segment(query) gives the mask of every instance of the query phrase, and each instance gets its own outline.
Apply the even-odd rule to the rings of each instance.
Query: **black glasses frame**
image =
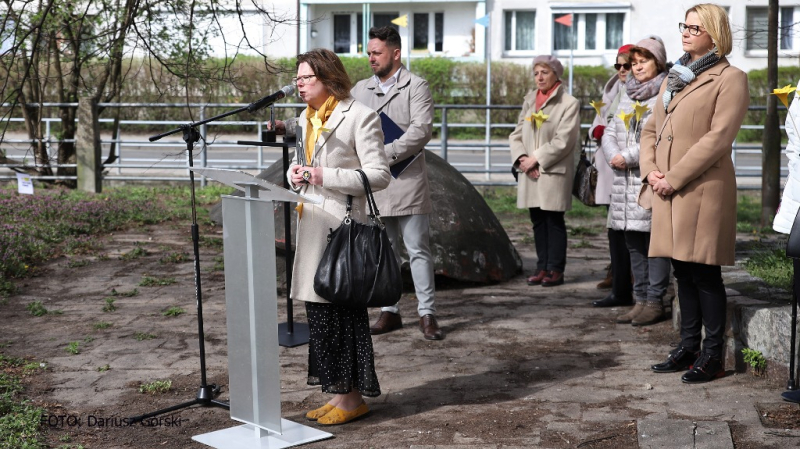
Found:
[[[306,75],[304,76],[303,76],[292,78],[291,82],[293,86],[297,87],[298,85],[298,81],[302,80],[302,84],[305,85],[309,83],[311,79],[316,77],[316,75]]]
[[[682,22],[678,24],[678,26],[679,30],[682,35],[687,29],[692,36],[698,36],[700,35],[702,31],[702,27],[701,27],[697,25],[688,25]]]

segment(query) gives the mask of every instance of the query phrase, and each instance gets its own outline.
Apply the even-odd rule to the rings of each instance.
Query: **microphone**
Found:
[[[289,95],[293,94],[295,90],[292,85],[287,85],[282,88],[278,91],[259,100],[250,104],[247,108],[248,111],[252,113],[264,108],[284,98]]]

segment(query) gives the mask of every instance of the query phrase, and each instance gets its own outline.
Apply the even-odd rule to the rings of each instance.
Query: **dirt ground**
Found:
[[[765,438],[771,422],[759,423],[753,403],[759,402],[775,428],[796,429],[798,408],[775,400],[786,381],[735,374],[692,391],[681,385],[676,376],[652,376],[646,364],[659,361],[679,337],[669,321],[645,328],[614,325],[618,310],[593,310],[588,303],[605,295],[593,286],[605,273],[607,246],[604,233],[571,235],[567,284],[550,290],[525,286],[523,274],[505,283],[490,286],[442,284],[437,287],[438,317],[448,337],[440,342],[424,341],[416,327],[413,295],[404,296],[402,312],[406,325],[402,330],[374,338],[377,370],[384,394],[369,403],[373,413],[360,421],[328,429],[336,438],[307,445],[316,448],[472,447],[637,448],[636,420],[648,417],[697,419],[706,416],[729,421],[737,448],[786,447]],[[185,223],[170,223],[106,235],[104,249],[95,254],[59,258],[41,266],[34,277],[19,282],[20,292],[0,305],[4,323],[0,330],[0,353],[46,364],[46,370],[24,377],[27,397],[47,411],[48,442],[54,447],[117,448],[205,448],[190,437],[237,425],[222,407],[192,407],[161,416],[145,425],[127,425],[123,419],[193,400],[201,383],[194,281],[189,230]],[[228,385],[224,277],[220,266],[222,229],[204,226],[200,260],[208,383],[221,385],[220,399],[226,400]],[[328,400],[317,388],[305,385],[307,345],[280,349],[282,417],[305,424],[304,413]],[[506,225],[528,268],[533,260],[528,223],[519,220]],[[751,402],[734,411],[698,411],[692,400],[719,396]],[[158,380],[172,380],[171,390],[164,394],[140,394],[139,386]],[[176,279],[171,285],[140,286],[144,276]],[[32,316],[25,307],[38,300],[52,313],[39,317]],[[279,322],[287,320],[285,299],[278,299]],[[294,304],[295,321],[305,322],[303,304]],[[795,446],[800,438],[792,433],[779,440]],[[174,317],[163,314],[173,306],[186,312]],[[590,228],[598,223],[570,223],[571,228]],[[137,258],[125,257],[138,247],[146,252]],[[79,342],[77,355],[66,350],[70,342]],[[110,297],[115,310],[108,310]]]

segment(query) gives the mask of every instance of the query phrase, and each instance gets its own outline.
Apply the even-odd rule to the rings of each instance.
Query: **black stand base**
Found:
[[[279,345],[283,347],[294,347],[307,344],[309,340],[309,336],[310,332],[307,324],[298,322],[290,323],[279,323],[278,328]],[[292,330],[290,333],[290,326]]]
[[[213,399],[213,397],[219,394],[220,389],[216,384],[212,384],[200,388],[195,399],[190,401],[166,408],[145,414],[129,418],[131,423],[135,423],[143,421],[155,416],[173,412],[178,410],[196,405],[209,406],[215,406],[227,409],[230,409],[230,405],[226,402]]]

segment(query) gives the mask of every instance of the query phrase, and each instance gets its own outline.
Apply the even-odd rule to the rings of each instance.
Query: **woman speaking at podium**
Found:
[[[307,195],[322,197],[322,204],[301,203],[298,207],[299,223],[291,289],[291,298],[305,302],[308,322],[310,327],[308,385],[321,385],[323,392],[335,395],[328,403],[307,413],[306,417],[323,425],[343,424],[370,412],[362,397],[378,397],[381,392],[374,366],[374,358],[367,309],[352,309],[330,303],[316,294],[313,287],[315,272],[326,246],[328,233],[340,225],[345,215],[347,194],[353,196],[353,217],[358,221],[367,222],[365,192],[358,169],[364,170],[373,191],[387,188],[391,178],[383,146],[383,135],[378,115],[369,108],[355,101],[350,95],[351,83],[342,63],[334,53],[325,49],[317,49],[298,55],[295,82],[299,96],[308,106],[297,121],[302,130],[305,151],[289,169],[287,175],[293,189]]]

